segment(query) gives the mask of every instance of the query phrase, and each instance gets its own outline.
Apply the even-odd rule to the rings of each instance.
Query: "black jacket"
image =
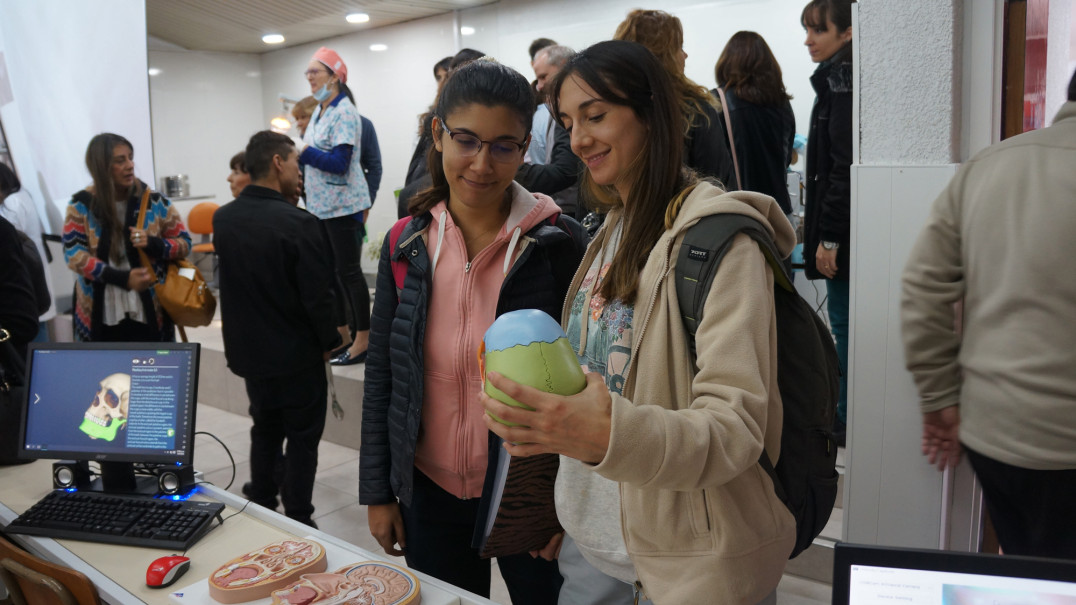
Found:
[[[414,470],[414,458],[420,428],[424,381],[423,343],[430,290],[429,259],[427,247],[422,237],[412,237],[427,229],[432,216],[428,213],[412,218],[399,237],[396,250],[389,251],[390,238],[386,236],[382,246],[371,321],[370,344],[366,365],[360,451],[359,504],[374,505],[399,501],[406,506],[411,502]],[[537,241],[524,250],[505,278],[498,297],[496,316],[518,309],[535,308],[559,318],[566,293],[583,254],[586,238],[577,222],[561,214],[555,227],[546,220],[525,234]],[[407,271],[402,290],[397,292],[391,265],[393,259],[406,260]]]
[[[33,340],[38,331],[38,314],[33,284],[29,270],[24,261],[23,250],[16,227],[0,216],[0,327],[9,333],[20,356],[25,357],[27,343]]]
[[[249,184],[237,199],[217,210],[213,218],[215,252],[219,259],[219,278],[222,328],[227,364],[234,373],[244,378],[286,375],[323,363],[323,353],[334,348],[341,340],[335,325],[332,254],[321,223],[315,216],[290,205],[278,191]]]
[[[847,44],[829,61],[819,66],[811,77],[811,82],[817,96],[812,112],[807,148],[807,162],[804,249],[805,273],[809,279],[825,278],[815,267],[815,254],[820,241],[834,241],[839,243],[836,280],[846,281],[850,278],[849,255],[850,229],[850,168],[852,161],[852,76],[851,47]]]
[[[711,177],[719,179],[725,190],[736,190],[736,185],[733,164],[727,138],[722,121],[719,118],[717,110],[709,104],[704,104],[705,118],[697,114],[686,138],[683,163],[703,177]]]
[[[759,105],[741,99],[731,90],[725,90],[725,96],[732,127],[732,133],[739,165],[743,190],[763,193],[774,198],[787,215],[792,212],[786,177],[787,167],[791,164],[795,133],[795,119],[791,105],[787,100],[780,106]],[[724,128],[724,114],[719,114],[720,121]],[[736,186],[735,175],[730,185]]]
[[[582,210],[579,204],[578,188],[584,169],[582,161],[571,151],[570,133],[553,119],[552,137],[546,144],[551,146],[549,163],[543,164],[521,164],[514,180],[529,191],[549,195],[562,209],[565,214],[580,219]]]

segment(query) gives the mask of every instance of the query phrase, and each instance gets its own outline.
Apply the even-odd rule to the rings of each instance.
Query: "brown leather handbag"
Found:
[[[212,321],[216,308],[216,300],[203,276],[194,264],[184,258],[169,261],[164,281],[157,283],[153,287],[162,308],[179,328],[183,342],[187,341],[183,327],[207,326]],[[137,223],[141,229],[145,229],[145,219],[150,193],[148,186],[143,193]],[[143,250],[139,248],[139,253],[143,266],[153,273],[154,269],[150,260]],[[192,278],[181,274],[181,270]]]

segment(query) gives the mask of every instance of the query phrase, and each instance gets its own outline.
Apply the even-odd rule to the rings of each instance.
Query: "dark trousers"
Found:
[[[246,378],[245,383],[250,402],[249,413],[252,418],[250,459],[251,475],[250,498],[256,502],[274,501],[279,490],[286,516],[310,525],[313,512],[312,495],[318,459],[318,447],[326,419],[327,386],[324,365],[318,363],[294,374],[267,378]],[[283,474],[277,470],[281,449],[286,439]]]
[[[401,506],[406,542],[405,556],[408,567],[423,572],[471,592],[488,598],[490,593],[491,560],[480,558],[477,550],[470,545],[478,513],[479,499],[462,500],[441,488],[416,469],[414,475],[413,494],[410,506]],[[556,561],[551,562],[524,554],[498,558],[498,565],[514,605],[551,605],[556,603],[562,581]]]
[[[370,303],[369,290],[361,268],[361,241],[364,225],[350,216],[345,216],[323,220],[333,254],[335,268],[339,282],[343,288],[341,296],[346,302],[346,308],[350,315],[349,323],[355,331],[365,331],[370,329]]]
[[[964,447],[976,475],[982,485],[985,503],[997,533],[1002,550],[1007,554],[1069,559],[1076,559],[1076,525],[1071,518],[1076,509],[1076,469],[1060,470],[1034,470],[1013,466],[982,455]]]
[[[99,332],[99,341],[104,342],[153,342],[162,340],[162,333],[158,331],[157,326],[129,319],[123,319],[117,324],[112,326],[101,324]],[[167,341],[174,341],[174,336],[163,339]]]

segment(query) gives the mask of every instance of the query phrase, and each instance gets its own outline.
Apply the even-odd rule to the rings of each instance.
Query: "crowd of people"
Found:
[[[782,403],[778,387],[773,269],[751,237],[735,236],[705,297],[705,313],[693,337],[686,332],[669,270],[687,229],[710,214],[740,214],[761,223],[783,257],[797,245],[797,222],[786,185],[797,130],[780,66],[763,37],[749,30],[733,34],[716,61],[713,91],[687,78],[680,19],[661,10],[633,10],[606,40],[578,52],[543,37],[530,47],[534,81],[471,48],[436,62],[437,96],[418,122],[418,140],[399,199],[399,221],[381,244],[373,301],[359,263],[368,213],[382,178],[375,127],[356,107],[343,57],[325,46],[313,54],[305,72],[311,95],[293,106],[299,137],[260,131],[230,163],[233,200],[213,217],[225,352],[230,370],[245,379],[251,414],[251,478],[242,490],[252,501],[314,526],[311,496],[328,395],[325,366],[365,363],[358,501],[368,507],[369,530],[388,554],[405,557],[408,566],[481,595],[489,595],[491,566],[472,545],[493,431],[513,456],[560,455],[554,502],[563,531],[539,550],[498,558],[513,603],[772,603],[795,537],[796,522],[758,460],[780,457]],[[71,197],[63,230],[64,258],[77,276],[73,309],[76,339],[88,341],[170,341],[175,327],[153,292],[169,261],[187,256],[192,242],[173,204],[134,176],[134,147],[120,135],[94,136],[85,153],[93,184]],[[816,96],[808,127],[803,248],[805,277],[826,283],[828,315],[842,371],[833,442],[844,446],[846,426],[852,122],[851,0],[811,0],[801,13]],[[490,372],[489,383],[528,407],[509,407],[485,394],[476,352],[495,317],[525,307],[557,317],[587,374],[586,389],[570,398],[544,393]],[[944,238],[959,239],[960,191],[952,191],[933,219],[931,234],[909,265],[905,313],[951,329],[952,315],[940,312],[961,292],[950,268],[963,257]],[[960,453],[953,416],[956,363],[922,357],[934,334],[910,331],[908,357],[925,396],[924,448],[944,465]],[[54,310],[7,303],[34,289],[27,275],[4,277],[0,321],[22,349]],[[1019,466],[1038,452],[1008,457],[986,441],[973,441],[976,472],[1000,461]],[[1019,498],[1000,481],[987,495],[991,513],[1012,516],[1000,501]],[[15,207],[19,183],[0,166],[1,209]],[[1034,553],[1015,537],[1025,526],[1004,524],[1003,543]],[[1072,468],[1074,462],[1052,458],[1031,468]],[[3,234],[4,273],[17,252]],[[1071,486],[1057,498],[1059,516],[1072,501]],[[976,429],[994,421],[968,414]],[[982,323],[1006,321],[987,311]],[[933,347],[957,351],[949,339]],[[936,377],[938,363],[954,372]]]

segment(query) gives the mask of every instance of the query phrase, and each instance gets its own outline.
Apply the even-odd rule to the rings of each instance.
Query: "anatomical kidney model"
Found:
[[[129,374],[121,373],[113,373],[100,381],[98,390],[86,411],[79,429],[94,439],[100,439],[111,442],[116,438],[118,432],[127,423],[132,378]]]
[[[559,324],[547,314],[539,310],[527,309],[506,313],[497,318],[484,335],[482,347],[479,352],[481,362],[485,394],[511,406],[532,409],[518,402],[490,384],[485,378],[486,371],[495,371],[516,382],[530,386],[546,392],[562,395],[572,395],[584,390],[586,379],[578,360]],[[512,425],[491,414],[494,419],[505,424]]]
[[[210,596],[219,602],[231,604],[269,597],[272,592],[295,582],[302,574],[323,572],[327,567],[324,546],[311,540],[292,538],[273,543],[235,558],[221,565],[208,579]]]
[[[331,573],[304,573],[298,582],[272,593],[272,605],[418,605],[421,599],[419,582],[416,577],[406,570],[391,564],[371,561],[344,566]]]

